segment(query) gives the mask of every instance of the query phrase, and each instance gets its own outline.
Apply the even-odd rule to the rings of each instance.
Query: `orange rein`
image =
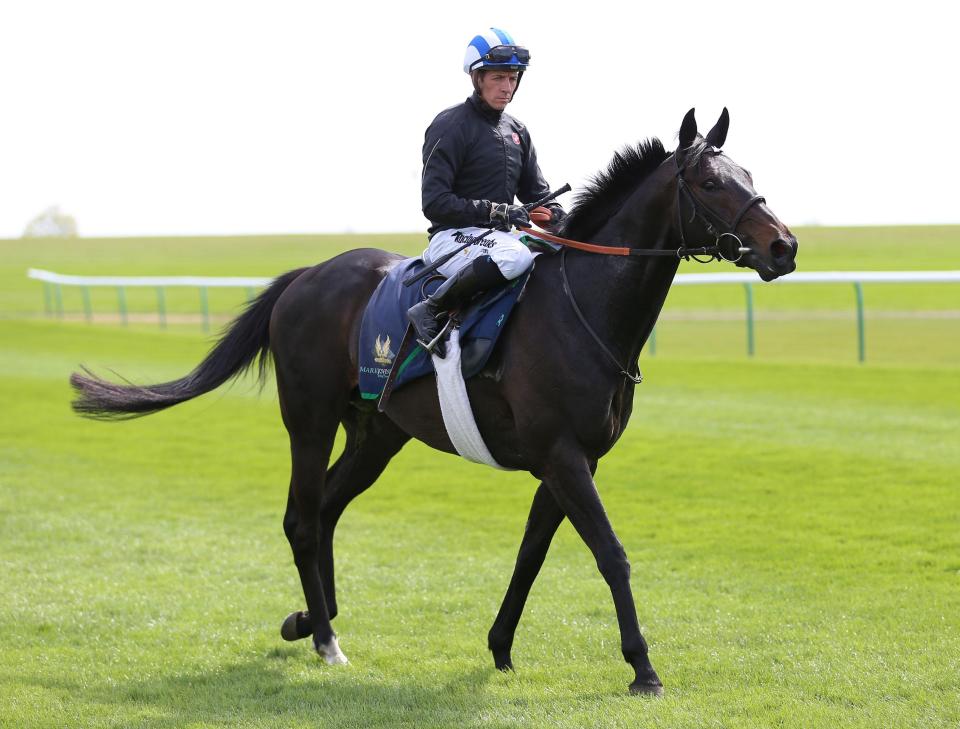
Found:
[[[610,255],[629,256],[631,249],[626,247],[615,247],[583,242],[562,238],[543,231],[525,227],[519,227],[518,229],[527,233],[533,237],[546,240],[561,245],[593,253]]]
[[[626,247],[615,247],[566,239],[543,231],[521,226],[517,228],[534,237],[558,244],[592,253],[610,255],[631,256],[631,249]],[[550,217],[549,211],[544,208],[538,208],[531,212],[531,219],[537,224],[548,221]]]

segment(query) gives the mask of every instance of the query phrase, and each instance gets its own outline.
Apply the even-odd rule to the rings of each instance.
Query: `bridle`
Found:
[[[677,167],[676,175],[677,183],[677,206],[678,224],[682,246],[676,251],[678,256],[688,260],[694,260],[700,263],[706,263],[716,260],[724,260],[734,263],[738,262],[749,249],[744,246],[736,230],[748,210],[757,203],[766,202],[764,196],[758,194],[751,197],[743,203],[734,218],[732,223],[728,223],[723,217],[695,195],[683,176],[687,168],[686,162],[681,163],[680,158],[675,155]],[[709,235],[713,235],[715,239],[713,246],[691,249],[687,248],[682,209],[682,197],[684,193],[689,201],[693,210],[689,223],[693,223],[697,217],[701,218]],[[736,258],[730,258],[724,255],[723,248],[720,243],[723,238],[729,236],[736,241]],[[712,147],[713,154],[720,155],[722,151]],[[704,259],[700,258],[702,254],[710,257]]]
[[[765,201],[765,197],[759,194],[751,197],[742,204],[731,223],[695,195],[683,177],[688,165],[675,155],[677,170],[675,174],[677,181],[677,212],[681,246],[676,249],[650,249],[614,246],[572,240],[527,227],[519,228],[534,237],[568,247],[596,254],[641,257],[667,256],[704,263],[722,260],[736,264],[749,249],[744,246],[736,230],[745,215],[753,205]],[[714,244],[692,248],[688,247],[685,225],[694,223],[699,217],[710,235],[714,236]],[[724,254],[724,248],[720,242],[726,237],[732,237],[736,242],[736,257],[729,257]],[[688,200],[692,209],[690,219],[685,222],[682,210],[683,195]],[[718,148],[712,154],[723,154]]]
[[[748,210],[754,205],[766,199],[761,195],[754,195],[742,204],[731,223],[695,195],[684,178],[687,166],[675,153],[677,189],[677,211],[681,245],[678,249],[645,249],[610,246],[571,240],[528,228],[520,228],[535,237],[565,246],[560,252],[560,267],[563,290],[579,320],[595,342],[624,377],[636,384],[642,383],[642,374],[637,366],[636,374],[631,374],[626,367],[621,366],[617,358],[595,332],[586,319],[575,299],[566,273],[565,256],[569,247],[597,254],[638,257],[655,256],[675,256],[681,259],[705,263],[723,260],[734,263],[738,262],[749,249],[744,246],[736,230]],[[715,237],[713,245],[691,248],[687,246],[682,201],[684,194],[692,209],[691,217],[687,223],[691,224],[700,218],[708,234]],[[721,241],[726,237],[732,237],[736,244],[736,258],[726,257]],[[720,150],[713,147],[712,154],[723,154]]]

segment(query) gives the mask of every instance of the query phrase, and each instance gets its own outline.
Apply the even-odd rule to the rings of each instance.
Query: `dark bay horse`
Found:
[[[750,174],[720,152],[730,122],[726,110],[705,138],[699,135],[692,109],[683,120],[677,150],[671,155],[656,138],[620,152],[577,199],[561,234],[582,241],[674,253],[663,256],[613,256],[574,251],[539,257],[521,304],[511,317],[497,353],[482,374],[467,384],[477,423],[493,457],[504,466],[529,471],[539,480],[512,577],[487,640],[497,669],[512,668],[511,647],[524,604],[559,524],[567,517],[589,548],[613,596],[624,659],[635,669],[631,692],[661,694],[663,686],[648,657],[648,646],[639,629],[626,554],[605,513],[593,479],[599,459],[611,449],[625,429],[633,408],[634,382],[628,375],[655,323],[688,242],[733,240],[738,265],[751,267],[766,281],[794,271],[797,240],[754,190]],[[292,473],[283,525],[303,587],[307,610],[290,614],[280,631],[288,641],[312,635],[315,649],[330,663],[345,662],[330,622],[337,615],[332,538],[339,518],[351,500],[371,486],[410,437],[446,452],[455,452],[442,421],[434,378],[422,378],[395,391],[383,413],[358,393],[358,343],[361,318],[371,292],[401,257],[380,250],[359,248],[315,266],[280,275],[230,326],[219,342],[192,372],[179,380],[150,386],[112,384],[87,372],[72,375],[75,411],[93,418],[116,419],[150,414],[210,391],[259,361],[261,376],[272,353],[282,415],[291,443]],[[329,467],[335,434],[342,424],[347,436],[343,454]]]

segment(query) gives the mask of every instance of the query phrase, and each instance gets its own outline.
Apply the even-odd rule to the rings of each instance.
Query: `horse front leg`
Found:
[[[544,480],[562,510],[595,557],[598,568],[611,590],[620,630],[622,655],[634,669],[635,677],[629,688],[632,693],[663,695],[662,683],[649,661],[647,644],[641,633],[629,580],[631,569],[624,550],[607,517],[591,474],[592,470],[586,457],[568,442],[557,444],[544,471]]]
[[[496,668],[502,671],[512,669],[511,651],[516,629],[532,585],[541,568],[553,537],[564,517],[562,511],[546,485],[541,483],[535,494],[517,557],[515,569],[500,609],[488,636],[488,647],[492,651]]]

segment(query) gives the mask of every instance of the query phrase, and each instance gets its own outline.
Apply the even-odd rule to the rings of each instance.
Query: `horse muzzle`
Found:
[[[796,258],[798,246],[795,236],[789,235],[779,237],[769,244],[766,251],[758,251],[755,244],[737,261],[736,265],[754,269],[763,281],[770,281],[793,272],[796,268]]]

